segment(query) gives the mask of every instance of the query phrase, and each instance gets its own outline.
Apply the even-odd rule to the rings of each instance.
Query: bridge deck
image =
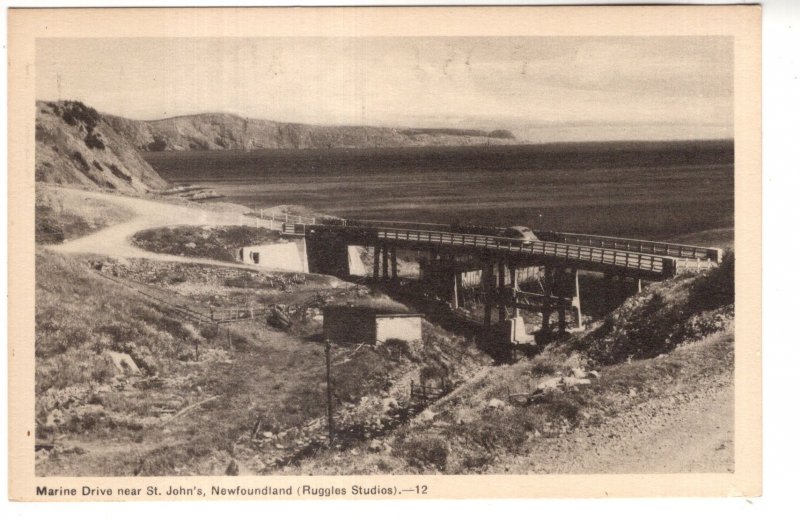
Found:
[[[385,229],[376,229],[377,239],[396,242],[433,244],[444,246],[504,252],[522,256],[532,256],[547,259],[554,259],[587,265],[597,265],[635,271],[662,276],[669,276],[674,274],[677,266],[675,258],[671,258],[635,252],[621,251],[588,246],[541,241],[526,243],[524,241],[490,236],[462,234],[432,231]]]
[[[663,242],[631,239],[615,237],[548,231],[534,231],[541,240],[580,245],[585,245],[607,249],[631,251],[678,258],[707,260],[713,262],[720,262],[723,254],[721,249]]]
[[[469,251],[477,250],[502,252],[522,258],[553,260],[574,264],[588,269],[600,267],[604,270],[616,269],[653,277],[668,277],[685,270],[697,271],[710,268],[722,258],[722,251],[718,249],[650,241],[547,231],[539,231],[544,241],[529,242],[491,235],[458,233],[420,228],[410,229],[376,226],[392,222],[347,221],[347,224],[331,224],[315,225],[286,223],[284,229],[285,233],[300,235],[318,230],[335,232],[358,240],[395,242],[411,248],[434,245]]]

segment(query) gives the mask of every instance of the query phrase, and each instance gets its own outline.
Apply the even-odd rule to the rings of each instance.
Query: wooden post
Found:
[[[566,306],[563,304],[559,304],[558,310],[559,326],[559,331],[563,334],[566,330]]]
[[[572,302],[572,306],[575,312],[575,326],[580,329],[583,329],[582,314],[580,298],[580,289],[578,268],[573,268],[574,276],[574,294]]]
[[[454,310],[459,308],[459,302],[460,304],[459,297],[460,297],[459,290],[460,273],[455,269],[453,276],[453,281],[452,302],[452,306]]]
[[[503,298],[505,290],[505,273],[506,267],[504,262],[502,259],[498,261],[498,293],[500,297],[497,298],[498,306],[498,318],[501,323],[506,321],[507,313],[504,299]]]
[[[373,248],[374,250],[373,278],[376,283],[379,279],[380,265],[380,260],[381,248],[380,244],[376,243]]]
[[[330,355],[331,345],[330,341],[326,341],[325,344],[326,370],[327,403],[328,430],[329,436],[329,442],[332,444],[334,440],[334,429],[333,406],[332,396],[331,373],[331,359]]]
[[[382,276],[385,281],[389,278],[389,271],[388,244],[384,243],[382,247]]]
[[[643,286],[642,282],[642,278],[636,278],[636,292],[637,294],[642,292]]]
[[[492,310],[492,306],[494,303],[494,285],[493,264],[490,260],[485,262],[482,271],[484,294],[485,294],[484,309],[484,326],[489,327],[491,324]]]
[[[397,253],[396,246],[392,244],[390,255],[391,253],[391,276],[393,280],[396,280],[398,276],[398,270]]]
[[[550,328],[550,319],[552,303],[551,299],[552,291],[552,268],[545,266],[544,271],[544,294],[545,298],[542,311],[542,324],[541,329],[546,332],[549,332]]]
[[[513,317],[517,319],[520,315],[520,309],[516,305],[516,293],[519,289],[517,270],[515,265],[511,264],[509,266],[510,283],[512,291]]]

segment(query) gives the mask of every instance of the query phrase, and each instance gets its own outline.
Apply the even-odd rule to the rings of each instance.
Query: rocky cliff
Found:
[[[419,146],[455,146],[513,144],[517,143],[513,134],[506,130],[485,131],[464,129],[396,128],[357,126],[325,126],[285,123],[256,119],[250,119],[228,114],[202,114],[151,121],[140,121],[100,113],[78,101],[39,102],[37,106],[36,127],[36,180],[50,183],[76,185],[135,193],[163,190],[168,185],[140,155],[140,151],[285,149],[406,147]]]
[[[130,143],[110,126],[105,116],[79,102],[71,101],[37,102],[36,123],[36,140],[35,177],[37,181],[59,184],[76,185],[92,188],[110,189],[126,193],[139,193],[162,189],[168,185]]]
[[[455,146],[517,143],[513,135],[504,129],[488,132],[479,130],[369,127],[365,126],[325,126],[285,123],[256,119],[250,119],[228,114],[201,114],[153,121],[141,121],[109,116],[105,118],[113,128],[139,150],[154,151],[245,149],[273,149],[405,147],[414,146]]]

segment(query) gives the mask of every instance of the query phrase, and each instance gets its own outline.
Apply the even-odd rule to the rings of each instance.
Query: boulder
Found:
[[[586,385],[591,384],[591,380],[584,378],[568,377],[564,377],[562,380],[563,384],[567,387],[571,387],[581,385]]]
[[[551,390],[550,391],[557,389],[561,383],[561,377],[550,377],[545,379],[537,385],[537,389],[545,391]]]
[[[125,353],[108,350],[106,350],[106,354],[112,362],[118,373],[125,375],[141,375],[141,372],[138,366],[129,354]]]

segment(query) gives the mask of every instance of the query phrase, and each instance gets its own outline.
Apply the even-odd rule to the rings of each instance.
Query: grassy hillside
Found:
[[[317,338],[322,324],[306,317],[314,314],[305,302],[282,306],[297,320],[298,329],[285,334],[260,320],[219,325],[201,324],[188,319],[166,302],[192,307],[194,291],[186,295],[165,285],[156,290],[126,285],[124,268],[96,270],[101,258],[70,257],[39,251],[36,264],[36,401],[37,475],[134,475],[225,474],[231,463],[244,473],[273,473],[307,447],[325,445],[321,424],[325,414],[325,363],[322,345]],[[400,383],[424,369],[444,369],[453,380],[464,380],[488,360],[473,345],[426,325],[425,347],[335,347],[332,361],[336,383],[335,402],[340,422],[359,424],[374,417],[382,394],[400,399],[407,389]],[[279,300],[281,293],[299,301],[303,287],[269,286],[214,293],[220,304],[230,307],[245,290],[250,296],[268,294]],[[216,270],[207,266],[183,273],[187,275],[178,285],[200,283]],[[305,294],[318,304],[335,296],[318,283]],[[122,370],[114,364],[114,355],[126,354],[139,373]],[[158,292],[157,299],[144,294]]]
[[[62,190],[40,183],[36,187],[35,222],[36,244],[55,244],[89,234],[111,225],[123,222],[133,217],[131,212],[117,205],[100,201],[82,196],[81,191]]]
[[[129,193],[138,193],[165,188],[167,184],[140,156],[125,137],[119,135],[97,111],[77,101],[61,101],[57,102],[36,102],[36,181],[106,189]]]
[[[177,226],[149,229],[139,232],[133,236],[133,243],[139,247],[157,253],[181,255],[227,261],[235,261],[237,250],[242,247],[278,242],[281,235],[276,231],[260,228],[244,226],[230,226],[213,228],[192,226]]]
[[[136,148],[143,151],[210,150],[248,150],[253,149],[360,148],[424,146],[455,146],[518,143],[512,134],[504,130],[487,131],[462,129],[415,129],[356,126],[323,126],[287,123],[245,118],[229,114],[200,114],[153,121],[139,121],[119,117],[105,116],[110,125]]]
[[[666,442],[684,451],[658,454],[664,459],[672,458],[678,470],[732,471],[732,389],[734,362],[733,297],[733,256],[720,268],[704,276],[679,278],[652,286],[631,299],[584,335],[548,346],[539,356],[510,365],[489,368],[428,409],[428,415],[396,430],[376,450],[367,443],[344,453],[331,452],[300,464],[298,474],[406,473],[552,473],[649,471],[647,452]],[[690,452],[694,445],[706,441],[696,430],[701,430],[712,444],[709,452]],[[705,414],[697,414],[703,407],[710,398],[713,402]],[[690,432],[681,437],[684,425]],[[680,460],[683,453],[691,459]]]

